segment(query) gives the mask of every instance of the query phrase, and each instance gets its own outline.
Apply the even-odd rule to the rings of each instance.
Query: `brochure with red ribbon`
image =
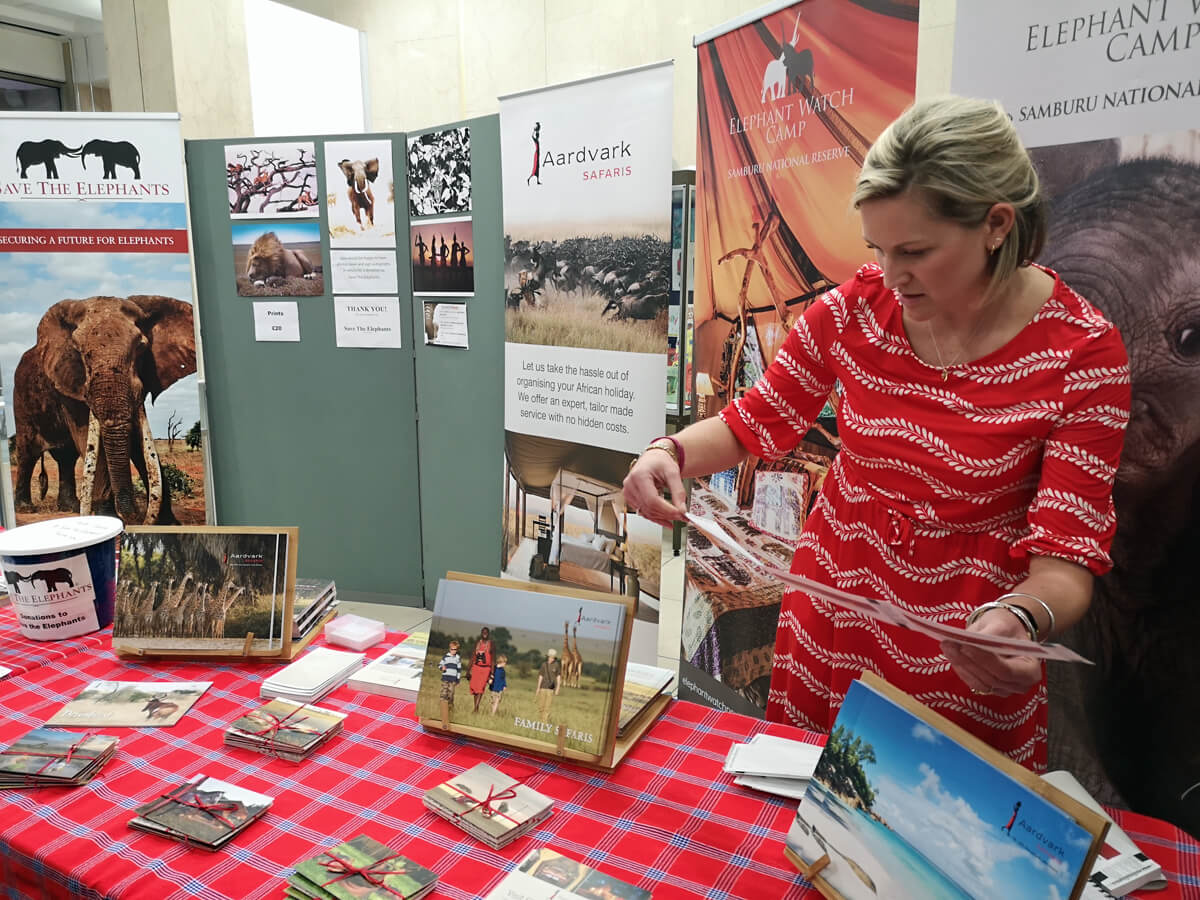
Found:
[[[435,873],[364,834],[336,846],[316,857],[300,862],[287,883],[287,897],[327,900],[331,897],[335,900],[418,900],[433,890],[438,879]]]
[[[181,785],[166,791],[137,809],[137,816],[129,822],[130,827],[210,850],[217,850],[267,812],[273,801],[271,797],[201,774]]]
[[[527,833],[547,818],[553,811],[553,801],[525,784],[526,778],[516,779],[482,762],[433,788],[422,798],[426,808],[461,828],[472,836],[498,850]]]

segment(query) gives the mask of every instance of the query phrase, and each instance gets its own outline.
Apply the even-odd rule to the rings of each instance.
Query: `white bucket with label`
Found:
[[[34,640],[52,640],[73,637],[96,631],[112,623],[115,603],[118,541],[123,529],[122,520],[112,517],[90,516],[54,519],[22,526],[0,534],[0,563],[22,634]]]

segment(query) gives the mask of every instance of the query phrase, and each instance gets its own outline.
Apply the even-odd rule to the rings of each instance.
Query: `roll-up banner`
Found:
[[[204,474],[180,122],[176,114],[0,113],[0,155],[11,168],[0,184],[0,380],[11,399],[7,419],[17,524],[81,512],[115,512],[128,523],[205,523]]]
[[[757,12],[696,39],[699,69],[695,293],[695,418],[709,417],[756,380],[773,359],[793,322],[821,293],[847,279],[869,258],[849,199],[866,151],[883,128],[912,102],[915,83],[918,3],[886,0],[807,0]],[[734,560],[693,529],[688,537],[679,685],[680,698],[761,716],[765,709],[783,586],[766,572]],[[798,450],[771,464],[753,458],[733,469],[694,481],[691,511],[719,518],[726,529],[763,557],[789,564],[803,524],[838,445],[834,395]]]
[[[640,598],[631,659],[655,663],[663,529],[625,509],[620,486],[634,456],[665,431],[667,322],[671,267],[672,65],[664,63],[501,98],[500,111],[505,241],[506,346],[503,575],[516,578],[629,594]]]
[[[955,93],[999,99],[1009,113],[1038,167],[1052,212],[1048,246],[1039,258],[1119,326],[1129,353],[1132,379],[1132,411],[1114,490],[1118,522],[1111,573],[1098,580],[1090,610],[1064,641],[1098,664],[1092,667],[1050,667],[1050,768],[1070,769],[1099,800],[1170,820],[1200,838],[1200,654],[1200,582],[1195,561],[1200,539],[1200,132],[1200,85],[1195,64],[1200,48],[1200,3],[1192,0],[1136,0],[1129,2],[1012,0],[1002,4],[959,4],[955,38],[953,88]]]

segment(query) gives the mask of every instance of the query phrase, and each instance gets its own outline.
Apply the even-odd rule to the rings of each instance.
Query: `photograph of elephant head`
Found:
[[[166,296],[135,295],[127,297],[97,296],[82,300],[63,300],[50,307],[38,322],[36,344],[24,353],[16,368],[13,389],[16,476],[15,499],[19,512],[33,512],[31,484],[35,466],[42,462],[43,496],[47,452],[56,461],[59,475],[57,508],[62,512],[114,513],[127,523],[176,523],[145,406],[147,396],[153,401],[173,384],[197,370],[196,347],[192,305]],[[130,465],[136,469],[145,487],[145,500],[136,494]],[[76,462],[83,459],[82,484],[76,487]]]
[[[120,166],[130,170],[134,179],[141,180],[140,168],[141,156],[137,148],[128,141],[114,141],[94,139],[85,143],[79,152],[82,164],[85,170],[88,156],[99,157],[103,170],[102,179],[117,179],[116,167]]]
[[[1086,617],[1065,636],[1065,642],[1097,664],[1093,666],[1048,666],[1050,697],[1050,768],[1070,769],[1099,800],[1163,818],[1200,837],[1200,661],[1194,649],[1200,634],[1200,572],[1194,560],[1200,541],[1200,261],[1200,132],[1143,136],[1042,148],[1032,152],[1050,202],[1051,218],[1047,248],[1040,259],[1119,327],[1128,352],[1132,386],[1131,415],[1113,487],[1118,526],[1112,550],[1114,569],[1099,580]]]

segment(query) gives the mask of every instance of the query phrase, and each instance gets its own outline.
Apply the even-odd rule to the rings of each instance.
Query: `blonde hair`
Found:
[[[989,257],[991,276],[987,294],[994,294],[1017,270],[1035,259],[1044,246],[1047,228],[1047,207],[1036,171],[1007,114],[997,102],[951,96],[916,103],[886,128],[868,152],[852,197],[855,208],[871,200],[889,198],[911,190],[919,190],[935,215],[968,227],[982,225],[994,203],[1010,203],[1016,212],[1013,226],[998,250]]]

